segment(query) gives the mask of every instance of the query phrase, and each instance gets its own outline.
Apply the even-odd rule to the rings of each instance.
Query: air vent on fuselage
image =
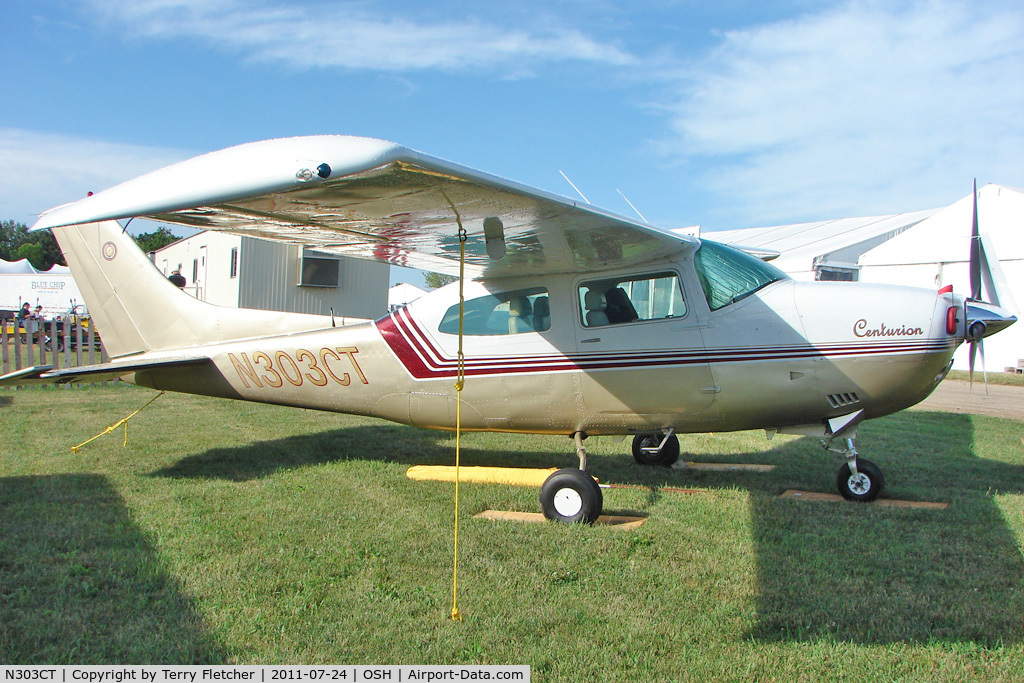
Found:
[[[855,392],[845,392],[843,393],[832,394],[825,396],[833,408],[837,408],[849,406],[858,403],[860,400]]]

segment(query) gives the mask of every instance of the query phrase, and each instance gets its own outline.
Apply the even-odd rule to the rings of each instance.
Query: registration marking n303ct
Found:
[[[255,351],[250,358],[249,353],[241,352],[237,357],[233,352],[227,355],[245,388],[262,387],[281,388],[286,382],[296,387],[301,386],[307,381],[316,386],[324,387],[331,382],[348,387],[352,382],[352,376],[342,368],[353,370],[361,384],[370,384],[355,358],[359,351],[356,346],[346,347],[323,347],[316,353],[306,349],[299,349],[293,352],[279,350],[275,352]]]

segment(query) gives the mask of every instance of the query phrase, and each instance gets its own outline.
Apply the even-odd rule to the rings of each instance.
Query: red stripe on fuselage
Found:
[[[688,365],[700,363],[729,363],[828,357],[865,356],[952,351],[956,341],[922,339],[901,341],[838,343],[834,344],[767,347],[742,347],[709,350],[703,349],[685,350],[563,354],[534,354],[526,356],[508,356],[468,357],[464,362],[466,375],[495,375],[515,373],[546,373],[579,370],[601,370]],[[417,379],[436,379],[457,376],[459,359],[446,356],[423,331],[405,308],[396,312],[377,321],[376,325],[386,343],[411,375]]]

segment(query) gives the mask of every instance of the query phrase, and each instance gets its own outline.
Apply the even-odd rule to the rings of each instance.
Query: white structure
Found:
[[[32,266],[26,258],[15,262],[0,261],[0,310],[16,312],[25,301],[33,308],[38,305],[43,305],[43,314],[48,320],[64,315],[73,308],[84,303],[81,294],[67,266],[54,265],[49,271],[39,271]],[[84,305],[78,309],[77,314],[85,314]]]
[[[166,276],[178,268],[186,280],[185,291],[209,303],[224,306],[328,315],[334,314],[339,325],[356,320],[376,319],[388,312],[387,292],[390,268],[388,264],[342,257],[252,237],[207,231],[178,241],[151,254],[154,263]]]
[[[388,307],[391,312],[412,302],[426,294],[427,291],[408,283],[399,283],[389,289],[388,294]]]
[[[895,215],[705,233],[708,238],[732,244],[776,250],[783,254],[773,263],[798,280],[853,280],[934,288],[952,285],[957,293],[970,293],[968,269],[973,200],[970,194],[945,208]],[[1024,359],[1024,317],[1019,304],[1024,301],[1024,192],[991,183],[978,191],[979,230],[999,289],[999,304],[1023,320],[985,341],[986,366],[989,371],[1002,371]],[[955,367],[966,370],[969,363],[966,345],[955,355]],[[984,299],[995,302],[989,291],[984,291]]]
[[[860,257],[877,246],[911,228],[937,213],[938,209],[922,211],[885,216],[850,218],[771,227],[709,232],[703,235],[710,239],[734,245],[779,251],[780,255],[773,263],[796,280],[859,280]]]

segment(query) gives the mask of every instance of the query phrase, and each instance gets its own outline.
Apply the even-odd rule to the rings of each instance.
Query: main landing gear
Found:
[[[563,523],[582,522],[590,525],[597,520],[601,513],[603,505],[603,495],[595,479],[585,472],[586,462],[586,453],[582,442],[586,435],[578,431],[573,435],[580,463],[579,468],[565,468],[557,470],[544,481],[540,493],[540,503],[544,516],[548,519]]]
[[[678,438],[674,435],[674,429],[670,428],[663,433],[655,433],[639,434],[634,437],[632,445],[632,453],[636,462],[642,465],[670,467],[678,460],[680,453],[680,446]]]

